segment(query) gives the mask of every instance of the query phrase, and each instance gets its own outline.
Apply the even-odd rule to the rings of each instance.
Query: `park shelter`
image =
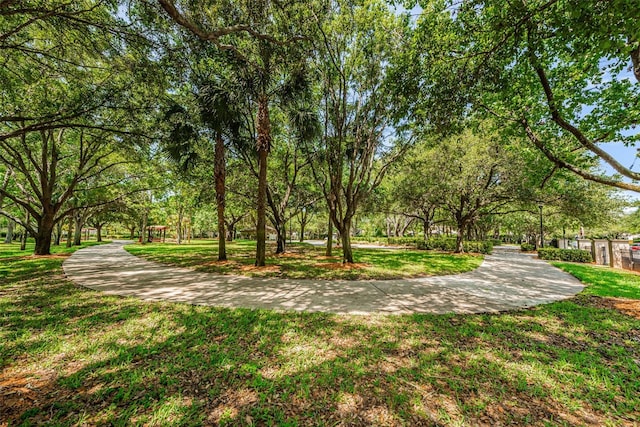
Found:
[[[148,238],[147,242],[160,242],[164,243],[166,239],[166,232],[171,227],[162,225],[152,225],[147,227]]]

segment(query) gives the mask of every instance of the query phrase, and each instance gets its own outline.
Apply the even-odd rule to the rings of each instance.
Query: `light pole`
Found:
[[[543,227],[543,205],[541,204],[539,204],[540,218],[540,247],[543,248],[544,248],[544,244]]]

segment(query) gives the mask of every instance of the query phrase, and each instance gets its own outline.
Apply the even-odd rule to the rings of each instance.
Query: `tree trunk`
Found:
[[[78,213],[74,215],[75,230],[74,228],[74,238],[73,245],[75,246],[79,246],[81,245],[82,233],[82,228],[84,224],[83,217],[82,213]]]
[[[276,254],[281,254],[285,252],[286,246],[286,226],[283,224],[277,228],[277,245]]]
[[[300,223],[300,236],[299,241],[303,243],[305,234],[304,236],[305,231],[306,221],[304,221]]]
[[[129,227],[130,234],[130,238],[132,241],[135,237],[135,232],[136,228],[134,225],[133,227]]]
[[[27,237],[28,233],[27,229],[23,227],[23,228],[20,239],[20,250],[22,251],[26,250]],[[34,254],[39,255],[48,255],[49,253],[45,250],[43,248],[43,253],[37,253],[37,251],[38,245],[36,245],[36,251],[34,251]]]
[[[46,218],[51,220],[51,225],[49,229],[48,240],[48,244],[44,253],[38,253],[37,250],[33,252],[37,255],[48,255],[50,252],[51,236],[53,229],[53,221],[52,216],[46,216]],[[26,249],[27,239],[28,235],[28,231],[26,227],[23,227],[20,242],[20,250],[23,251]],[[28,224],[30,221],[30,214],[27,210],[25,224]],[[38,229],[41,230],[40,226]],[[36,247],[37,249],[37,242]],[[36,238],[37,241],[37,235]]]
[[[215,189],[216,193],[217,211],[218,245],[218,260],[221,261],[227,260],[225,234],[225,188],[226,172],[225,149],[223,140],[221,135],[219,133],[216,137],[214,167]]]
[[[343,263],[352,263],[354,262],[352,249],[351,245],[350,234],[350,223],[345,220],[345,226],[341,233],[342,246],[343,256]]]
[[[233,224],[229,223],[228,225],[227,223],[227,241],[229,241],[229,242],[233,241],[234,233],[235,228]]]
[[[147,227],[148,213],[146,209],[145,210],[143,214],[141,225],[140,236],[140,240],[143,245],[147,243],[147,235],[146,237]]]
[[[36,239],[34,254],[37,255],[50,255],[50,250],[52,237],[52,233],[53,229],[52,221],[47,221],[46,224],[40,223],[39,226],[38,232],[35,237],[35,241]]]
[[[329,257],[332,256],[333,236],[333,223],[331,219],[331,216],[329,216],[328,228],[327,243],[326,248],[325,255]]]
[[[259,160],[258,190],[257,205],[257,226],[256,235],[257,241],[255,266],[264,266],[266,259],[266,203],[267,181],[267,160],[271,142],[270,126],[270,122],[268,106],[268,100],[265,95],[261,95],[258,101],[257,130],[257,148]]]
[[[62,221],[58,221],[55,226],[55,236],[54,243],[52,243],[56,246],[59,246],[60,244],[63,227],[63,223]]]
[[[102,242],[102,229],[103,225],[99,224],[96,224],[96,230],[97,238],[97,242]]]
[[[66,247],[69,248],[72,246],[72,242],[73,242],[72,238],[73,228],[73,218],[70,214],[68,221],[67,236],[66,243]]]
[[[13,242],[15,222],[13,220],[9,220],[8,225],[7,233],[5,237],[4,243],[8,244]]]
[[[465,225],[464,224],[458,226],[458,232],[456,238],[456,246],[455,253],[463,253],[464,251],[463,240],[464,236]]]

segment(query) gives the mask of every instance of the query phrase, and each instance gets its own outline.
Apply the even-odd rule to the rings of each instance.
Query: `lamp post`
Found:
[[[543,205],[541,204],[539,204],[540,218],[540,247],[543,248],[544,248],[544,244],[543,227]]]

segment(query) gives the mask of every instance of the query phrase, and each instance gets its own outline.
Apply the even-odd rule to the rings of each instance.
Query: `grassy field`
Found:
[[[591,284],[580,297],[532,309],[489,315],[340,316],[336,315],[223,309],[164,303],[148,303],[129,298],[108,296],[73,285],[61,273],[62,256],[38,257],[24,256],[13,248],[0,244],[0,425],[243,425],[307,426],[312,425],[634,425],[640,422],[640,320],[615,308],[618,302],[637,304],[638,300],[621,300],[620,295],[638,295],[640,275],[625,275],[621,283],[615,274],[600,282],[602,270],[591,266],[571,266]]]
[[[217,241],[209,240],[201,240],[179,246],[174,244],[129,245],[125,248],[132,254],[157,262],[184,267],[191,267],[199,271],[211,272],[223,274],[240,274],[257,277],[310,278],[329,279],[386,279],[435,275],[454,274],[472,270],[478,267],[483,259],[481,255],[438,253],[431,251],[380,249],[354,249],[355,265],[343,265],[341,261],[341,249],[336,249],[333,257],[324,257],[324,249],[303,243],[293,243],[287,247],[287,254],[275,255],[275,244],[268,243],[266,267],[258,268],[254,267],[255,255],[255,241],[237,241],[227,245],[228,262],[217,262]]]

